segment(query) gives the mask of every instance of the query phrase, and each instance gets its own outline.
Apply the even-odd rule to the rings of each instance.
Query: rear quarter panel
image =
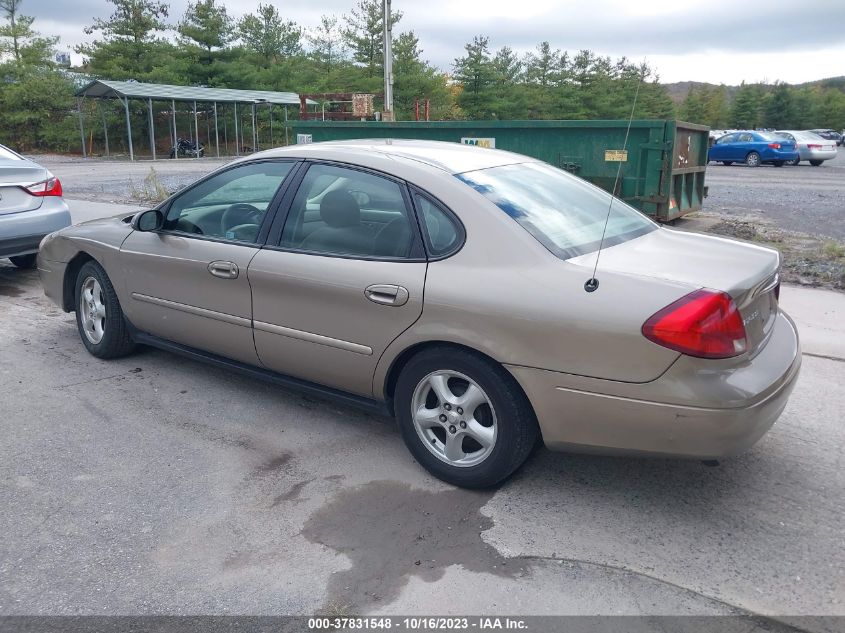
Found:
[[[471,347],[504,364],[519,365],[621,381],[647,382],[661,375],[679,355],[645,340],[639,329],[651,314],[690,291],[688,284],[615,273],[602,274],[600,290],[588,294],[583,287],[592,272],[591,268],[557,259],[518,224],[480,194],[454,178],[454,184],[440,180],[419,184],[443,201],[460,217],[468,233],[465,245],[458,253],[444,260],[431,262],[428,267],[423,311],[419,320],[387,348],[374,375],[374,393],[382,394],[385,378],[394,359],[405,350],[420,343],[440,340]]]

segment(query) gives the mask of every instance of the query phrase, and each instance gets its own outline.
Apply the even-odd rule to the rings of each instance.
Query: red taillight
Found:
[[[29,185],[23,188],[31,195],[39,197],[54,196],[62,196],[63,193],[61,184],[58,178],[51,176],[51,177],[43,181]]]
[[[823,145],[819,144],[807,144],[807,148],[810,149],[822,149]]]
[[[781,148],[781,144],[779,143],[770,143],[769,142],[768,147],[773,149],[780,150]]]
[[[716,359],[736,356],[744,352],[747,347],[745,327],[734,302],[728,294],[712,290],[701,289],[690,293],[661,310],[648,319],[642,327],[642,332],[645,337],[660,345],[694,357]]]

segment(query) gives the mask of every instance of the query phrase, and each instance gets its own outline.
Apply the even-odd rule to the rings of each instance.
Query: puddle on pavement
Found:
[[[458,489],[434,492],[416,489],[402,483],[381,481],[344,491],[310,517],[301,532],[309,541],[327,546],[350,557],[352,568],[332,575],[328,587],[327,605],[342,605],[354,613],[394,601],[412,574],[430,582],[440,579],[449,565],[460,565],[470,571],[491,573],[502,576],[515,576],[520,572],[519,565],[506,559],[482,540],[481,533],[493,527],[493,521],[479,512],[494,493]]]

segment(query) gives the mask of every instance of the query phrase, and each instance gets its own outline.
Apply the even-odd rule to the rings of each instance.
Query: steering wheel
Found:
[[[260,225],[262,220],[262,212],[253,205],[245,203],[234,203],[223,211],[220,222],[221,226],[221,232],[224,236],[232,227],[245,224],[251,224]]]

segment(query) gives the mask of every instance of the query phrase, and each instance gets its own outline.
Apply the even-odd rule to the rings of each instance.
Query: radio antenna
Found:
[[[619,191],[618,187],[621,175],[623,161],[619,160],[617,172],[602,233],[599,248],[596,257],[593,272],[591,278],[586,281],[584,285],[585,291],[589,293],[593,292],[599,288],[599,282],[596,276],[597,270],[605,238],[613,203],[615,199],[615,192]],[[632,122],[635,110],[639,92],[643,77],[638,74],[638,80],[631,110],[623,143],[622,156],[627,158],[627,146]]]

